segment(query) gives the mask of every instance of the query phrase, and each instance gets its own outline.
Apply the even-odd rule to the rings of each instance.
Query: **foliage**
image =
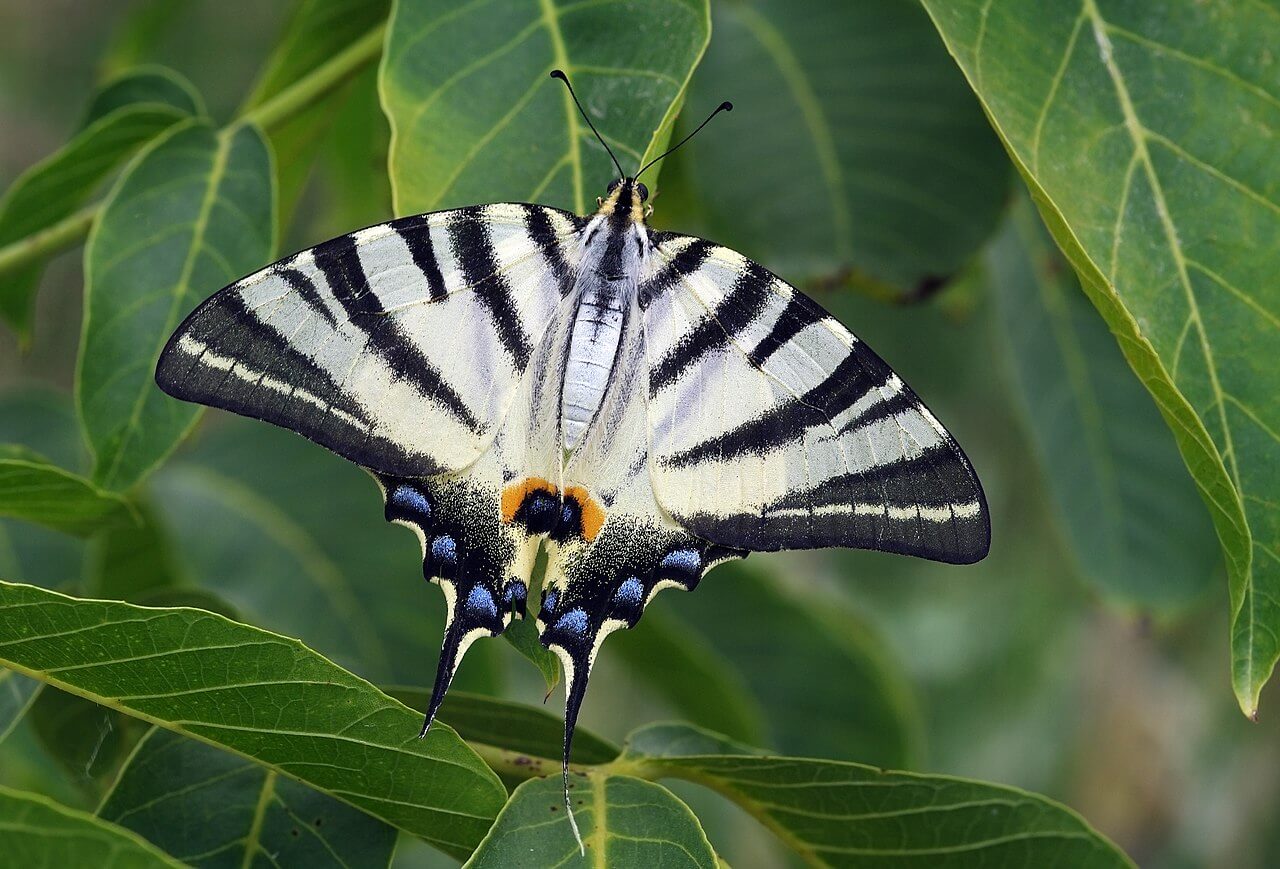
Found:
[[[195,303],[277,255],[389,216],[476,202],[523,199],[585,212],[616,171],[549,71],[563,67],[624,169],[631,172],[726,97],[738,108],[647,175],[660,227],[699,232],[743,251],[814,294],[886,356],[960,437],[987,484],[996,524],[991,559],[968,572],[871,554],[767,556],[715,571],[693,596],[663,595],[636,630],[609,640],[574,744],[572,800],[590,859],[610,865],[773,865],[790,852],[811,865],[1132,865],[1127,855],[1055,796],[1077,806],[1136,857],[1182,864],[1239,854],[1205,851],[1205,837],[1149,830],[1086,787],[1091,770],[1108,782],[1149,752],[1108,753],[1123,725],[1095,711],[1131,662],[1107,656],[1116,612],[1158,619],[1139,656],[1210,692],[1201,660],[1214,646],[1211,584],[1225,571],[1230,589],[1232,688],[1250,717],[1280,652],[1280,432],[1277,135],[1280,130],[1280,16],[1269,2],[1088,0],[1072,6],[1015,0],[668,0],[298,1],[287,21],[231,20],[210,0],[182,4],[144,3],[111,23],[96,89],[62,96],[79,113],[63,145],[14,176],[0,202],[0,315],[10,328],[0,394],[0,831],[24,865],[418,865],[414,842],[472,866],[577,862],[558,782],[561,720],[535,703],[561,680],[527,624],[505,644],[476,644],[427,739],[416,739],[442,613],[419,585],[415,541],[385,523],[368,475],[286,432],[169,400],[151,382],[162,345]],[[1116,689],[1127,715],[1150,717],[1164,690],[1137,676]],[[1233,731],[1168,715],[1171,742]],[[83,242],[83,282],[52,260]],[[257,52],[257,77],[239,75],[244,45]],[[1233,737],[1230,751],[1274,749]]]
[[[1168,422],[1211,511],[1227,558],[1231,581],[1233,688],[1246,715],[1256,716],[1259,694],[1280,655],[1276,603],[1280,580],[1280,517],[1274,496],[1280,487],[1280,410],[1273,362],[1280,354],[1280,323],[1268,279],[1280,254],[1280,173],[1270,155],[1280,123],[1279,76],[1269,50],[1280,36],[1280,18],[1270,4],[1181,3],[1157,17],[1136,3],[1084,1],[1078,10],[1060,4],[1050,11],[1018,4],[924,2],[969,78],[1032,192],[1044,219]]]

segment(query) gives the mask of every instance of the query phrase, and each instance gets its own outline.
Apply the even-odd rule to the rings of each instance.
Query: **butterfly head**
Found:
[[[647,204],[649,192],[645,184],[630,177],[623,177],[614,180],[607,188],[606,195],[598,199],[599,213],[618,223],[643,222],[653,208]]]
[[[649,194],[646,186],[637,180],[642,174],[688,141],[720,112],[731,111],[733,107],[729,101],[723,102],[707,116],[705,120],[676,144],[647,162],[632,176],[625,175],[616,157],[605,138],[601,135],[578,99],[566,74],[560,69],[551,70],[550,76],[562,82],[586,123],[609,156],[620,176],[609,185],[605,196],[598,199],[600,214],[608,216],[619,222],[642,222],[652,209],[646,202]]]

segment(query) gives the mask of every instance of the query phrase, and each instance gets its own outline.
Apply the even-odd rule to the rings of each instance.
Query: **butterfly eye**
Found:
[[[642,203],[648,200],[649,194],[647,186],[641,182],[636,185],[639,197]]]
[[[607,194],[611,194],[620,186],[622,182],[621,178],[613,180],[608,186],[607,189]]]

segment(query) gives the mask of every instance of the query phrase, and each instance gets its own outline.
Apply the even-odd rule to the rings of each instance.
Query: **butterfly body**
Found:
[[[573,300],[572,329],[564,372],[561,413],[566,451],[575,449],[601,404],[617,360],[625,325],[633,315],[639,276],[644,272],[650,245],[640,206],[641,198],[629,178],[613,186],[596,215],[583,228]]]

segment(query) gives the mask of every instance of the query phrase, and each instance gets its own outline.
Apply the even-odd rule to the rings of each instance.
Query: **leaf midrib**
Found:
[[[345,789],[321,787],[304,780],[278,765],[211,738],[188,727],[246,731],[350,742],[395,753],[402,750],[394,745],[382,745],[332,733],[292,731],[268,728],[250,728],[205,721],[163,719],[107,696],[57,679],[48,671],[31,668],[0,655],[0,666],[146,722],[197,740],[220,750],[228,752],[266,770],[279,772],[318,790],[330,794],[363,811],[370,811],[360,803],[386,803],[403,806],[422,813],[457,816],[481,820],[490,820],[477,815],[452,810],[446,807],[415,803]],[[145,618],[108,620],[95,625],[80,625],[72,630],[22,638],[14,642],[21,642],[80,633],[97,628],[144,622],[185,612],[216,619],[221,618],[187,606],[161,609]],[[4,604],[0,609],[11,611],[31,607],[42,607],[55,603],[73,606],[86,603],[112,605],[111,601],[85,601],[41,589],[42,594],[53,595],[58,599]],[[414,755],[424,760],[457,767],[479,779],[484,778],[478,771],[450,758],[425,755]],[[312,651],[299,641],[260,629],[254,629],[279,644]],[[451,846],[464,847],[470,844],[410,831],[425,838]],[[0,580],[0,590],[34,588]],[[386,695],[385,708],[407,707]],[[341,671],[357,682],[363,681],[349,673]],[[497,778],[492,776],[493,785],[500,788]],[[399,824],[383,818],[386,822],[403,829]],[[195,651],[195,646],[180,651]]]
[[[563,96],[569,134],[569,158],[573,170],[574,212],[582,215],[585,211],[584,186],[579,136],[580,132],[574,101],[566,87]],[[555,7],[554,0],[539,0],[544,22],[551,40],[554,64],[568,74],[571,66],[559,21],[559,14]]]
[[[160,337],[150,356],[157,360],[177,320],[190,285],[190,280],[197,260],[205,244],[205,237],[213,207],[218,198],[217,194],[222,182],[235,130],[215,132],[216,146],[199,212],[192,228],[191,240],[178,281],[174,288],[169,310],[165,320],[166,327],[158,332]],[[146,401],[151,392],[149,383],[139,390],[128,419],[122,431],[122,439],[114,448],[114,454],[109,468],[104,472],[95,472],[95,478],[107,486],[114,481],[127,451],[126,446],[134,436]],[[195,125],[181,129],[197,129]],[[172,141],[168,137],[163,142]]]
[[[278,773],[274,770],[268,769],[264,777],[254,809],[249,830],[244,841],[244,851],[241,864],[241,869],[251,869],[258,851],[261,850],[261,836],[268,807],[274,794]]]
[[[1108,25],[1101,15],[1095,0],[1083,0],[1083,12],[1090,21],[1103,64],[1113,85],[1127,131],[1150,187],[1158,218],[1189,308],[1188,318],[1193,324],[1203,356],[1224,443],[1218,454],[1225,464],[1238,497],[1244,496],[1231,426],[1226,414],[1224,391],[1220,382],[1217,363],[1200,310],[1198,299],[1188,274],[1187,264],[1159,176],[1147,146],[1147,130],[1138,116],[1122,72],[1114,56],[1114,48],[1106,31]],[[1249,545],[1245,554],[1245,593],[1242,597],[1241,608],[1248,607],[1244,632],[1247,638],[1244,660],[1245,673],[1249,686],[1255,683],[1255,644],[1253,640],[1257,627],[1257,598],[1252,571],[1252,551],[1253,533],[1246,520],[1245,534]],[[1121,198],[1127,197],[1129,185],[1125,185]],[[1238,610],[1233,614],[1235,622],[1242,613]]]

